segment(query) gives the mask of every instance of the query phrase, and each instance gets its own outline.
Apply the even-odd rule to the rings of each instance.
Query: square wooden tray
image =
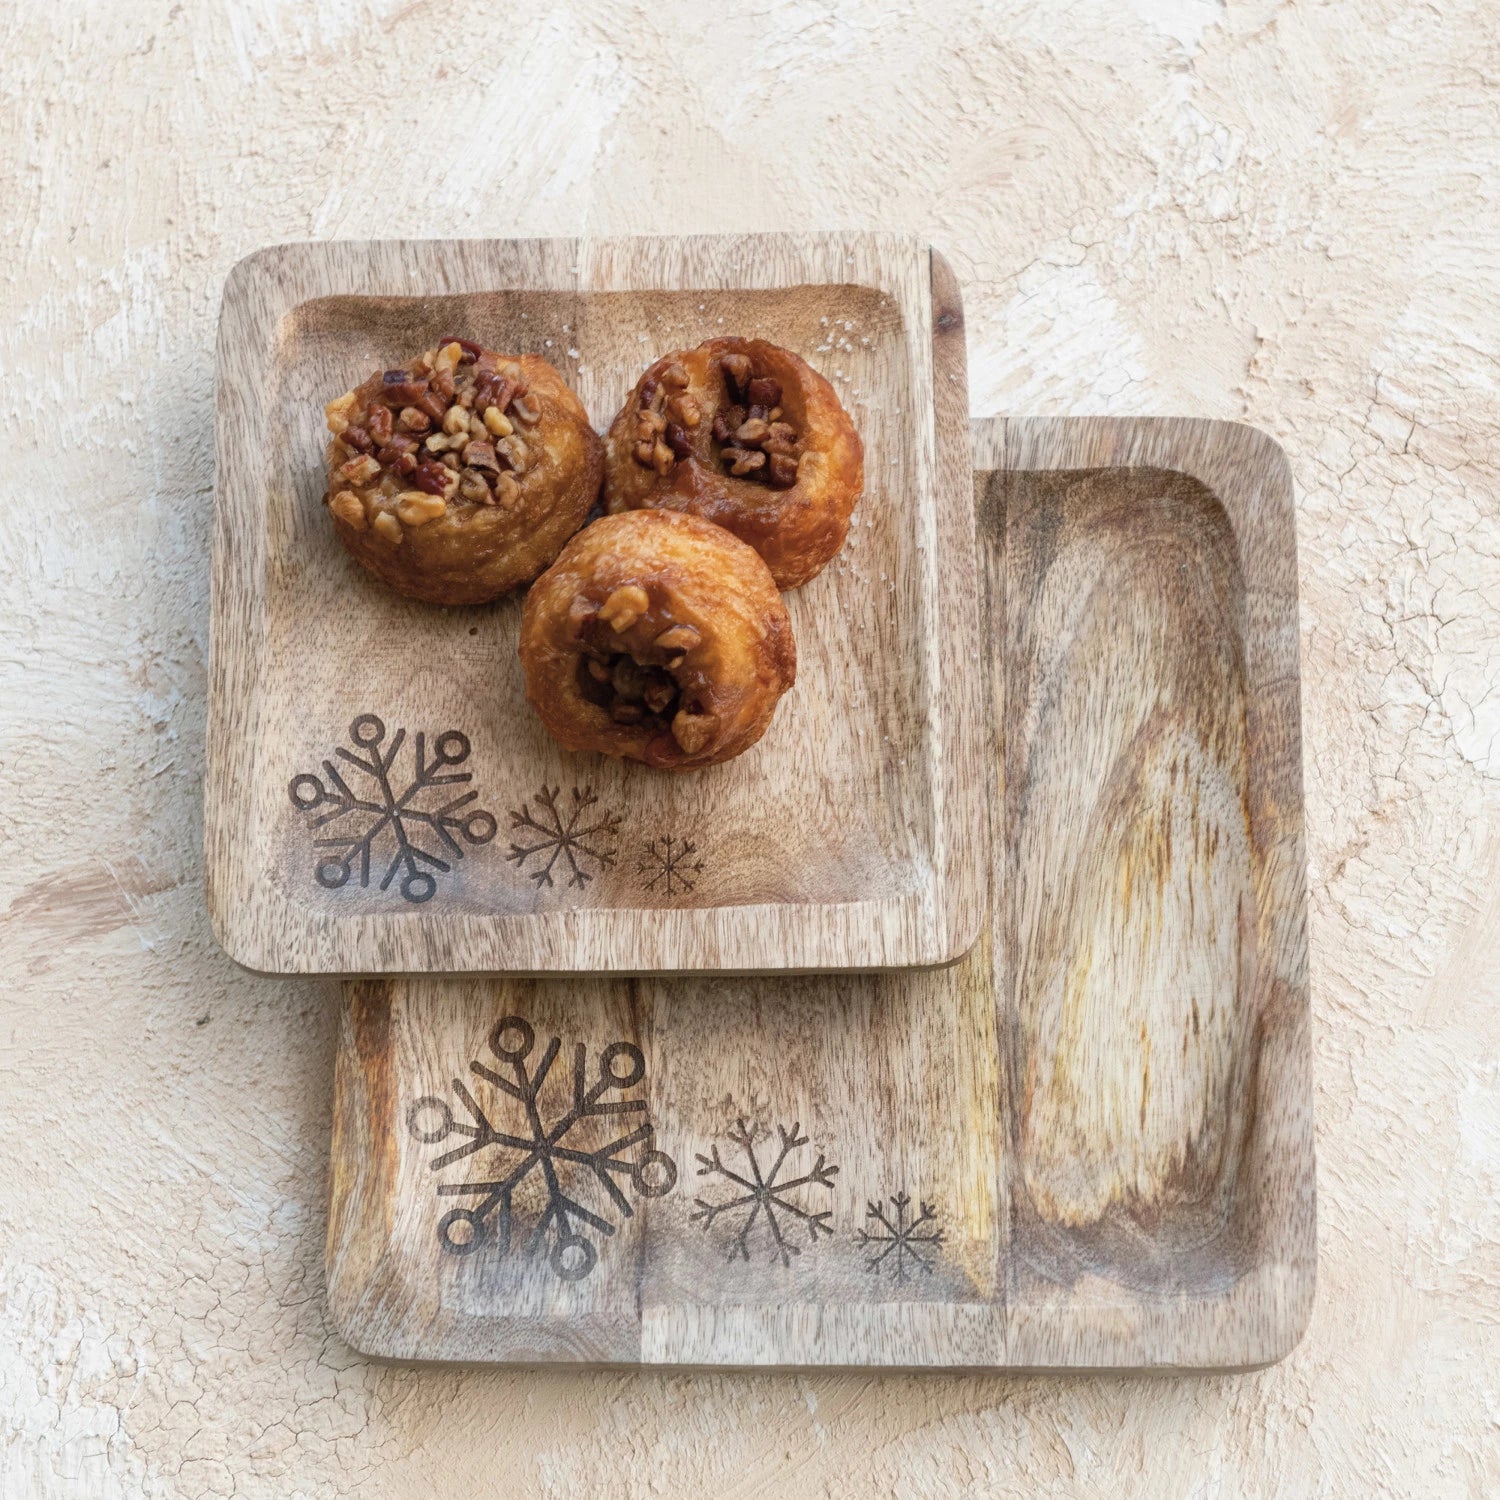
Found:
[[[975,456],[992,742],[984,773],[994,847],[990,921],[975,952],[944,971],[806,978],[542,981],[373,980],[346,987],[337,1065],[328,1252],[329,1304],[344,1338],[368,1354],[439,1361],[1027,1368],[1244,1368],[1280,1359],[1304,1329],[1314,1290],[1315,1224],[1295,542],[1290,472],[1278,446],[1250,428],[1205,421],[1082,419],[977,423]]]
[[[235,960],[262,971],[350,973],[818,970],[941,964],[974,943],[984,905],[977,616],[963,334],[957,290],[944,264],[916,240],[865,234],[606,241],[480,241],[294,245],[261,252],[234,268],[224,295],[218,347],[218,497],[205,827],[209,909],[218,939]],[[799,644],[799,679],[762,743],[731,764],[679,777],[560,750],[525,705],[516,651],[520,599],[450,611],[407,603],[372,582],[342,554],[323,513],[322,404],[376,368],[459,331],[503,350],[542,353],[560,368],[603,428],[652,357],[726,331],[767,336],[802,353],[833,380],[866,442],[866,489],[846,551],[817,580],[786,597]],[[445,842],[416,829],[444,865],[401,866],[393,824],[368,863],[319,846],[320,822],[340,798],[381,802],[380,770],[388,765],[392,801],[430,811],[463,797]]]

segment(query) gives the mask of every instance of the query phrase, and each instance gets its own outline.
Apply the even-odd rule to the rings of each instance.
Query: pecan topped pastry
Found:
[[[529,592],[523,609],[520,649],[528,699],[551,734],[570,750],[592,750],[670,770],[690,770],[732,759],[754,744],[768,727],[779,699],[795,680],[796,648],[785,606],[766,566],[753,550],[720,528],[690,515],[648,510],[601,518],[574,537]]]
[[[486,602],[537,577],[581,524],[597,497],[602,475],[602,445],[577,397],[547,361],[535,356],[504,356],[464,339],[447,339],[409,365],[380,372],[327,406],[329,480],[326,499],[338,536],[353,556],[385,583],[404,595],[431,603],[454,605]]]
[[[612,514],[645,507],[694,513],[729,530],[760,552],[780,589],[794,588],[814,577],[840,549],[863,484],[863,445],[831,385],[795,353],[763,340],[720,338],[662,357],[646,370],[607,435],[606,506]]]

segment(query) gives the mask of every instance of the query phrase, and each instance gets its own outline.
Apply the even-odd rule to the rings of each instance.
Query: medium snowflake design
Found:
[[[538,886],[554,886],[553,871],[560,858],[566,861],[569,886],[581,888],[594,878],[594,872],[585,867],[591,864],[606,870],[615,864],[616,851],[613,845],[622,817],[602,811],[592,812],[599,799],[591,789],[572,787],[572,803],[566,811],[559,803],[560,788],[544,787],[532,800],[536,809],[526,806],[511,813],[513,842],[506,858],[524,870],[532,856],[540,856],[538,865],[527,872]]]
[[[801,1255],[802,1247],[787,1237],[801,1225],[806,1228],[809,1243],[816,1244],[819,1234],[832,1237],[831,1209],[816,1212],[795,1197],[799,1189],[821,1187],[831,1192],[838,1166],[827,1165],[820,1151],[813,1167],[798,1177],[781,1177],[789,1157],[809,1143],[796,1122],[789,1131],[778,1125],[779,1149],[768,1171],[763,1171],[758,1156],[755,1131],[742,1117],[727,1134],[745,1160],[743,1169],[737,1172],[725,1163],[716,1144],[708,1157],[697,1153],[699,1176],[715,1176],[744,1191],[716,1204],[699,1198],[691,1219],[707,1230],[722,1215],[741,1219],[739,1232],[729,1243],[727,1259],[749,1261],[751,1233],[763,1218],[768,1228],[771,1242],[770,1261],[789,1267],[793,1256]]]
[[[908,1262],[920,1273],[930,1275],[933,1269],[931,1257],[944,1240],[944,1233],[936,1228],[937,1216],[932,1205],[920,1201],[918,1215],[908,1221],[909,1197],[904,1191],[889,1198],[891,1209],[890,1215],[876,1202],[867,1202],[866,1219],[874,1221],[874,1227],[857,1230],[857,1240],[864,1247],[881,1247],[866,1263],[866,1271],[883,1274],[889,1272],[898,1285],[908,1279]],[[926,1233],[917,1232],[930,1225]]]
[[[419,731],[414,738],[414,764],[404,780],[395,771],[407,738],[406,729],[398,729],[386,747],[386,724],[374,714],[357,716],[348,731],[355,750],[339,747],[334,755],[353,771],[341,769],[332,758],[322,761],[322,775],[302,772],[291,779],[288,789],[292,804],[304,814],[313,814],[311,828],[327,832],[313,844],[321,853],[314,867],[315,880],[328,890],[343,887],[357,868],[360,886],[369,887],[373,860],[386,864],[378,886],[384,892],[401,872],[400,892],[407,901],[418,904],[430,900],[437,890],[436,874],[447,874],[464,854],[463,844],[482,845],[494,838],[498,826],[492,814],[472,806],[479,794],[471,790],[442,801],[449,793],[432,791],[471,783],[472,772],[456,770],[470,757],[470,740],[454,729],[437,736],[429,761],[426,735]]]
[[[641,1197],[654,1198],[672,1191],[678,1173],[672,1157],[657,1149],[645,1099],[610,1098],[641,1083],[646,1071],[642,1049],[623,1040],[606,1046],[598,1056],[595,1079],[590,1080],[586,1044],[575,1043],[569,1104],[556,1113],[542,1101],[543,1088],[561,1049],[561,1038],[553,1036],[533,1068],[527,1064],[537,1042],[532,1024],[517,1015],[499,1020],[488,1037],[490,1050],[511,1076],[473,1060],[469,1071],[521,1106],[524,1119],[511,1130],[497,1124],[498,1109],[485,1109],[461,1079],[452,1079],[451,1089],[468,1120],[459,1119],[447,1099],[430,1095],[414,1101],[407,1113],[408,1132],[426,1146],[457,1136],[464,1141],[430,1162],[433,1173],[470,1160],[478,1178],[439,1183],[438,1196],[473,1198],[475,1203],[446,1212],[436,1227],[440,1246],[450,1255],[467,1256],[493,1240],[500,1255],[509,1254],[516,1223],[532,1219],[523,1251],[533,1256],[545,1246],[552,1271],[564,1281],[586,1278],[597,1262],[598,1249],[591,1235],[609,1238],[617,1230],[609,1215],[633,1217],[632,1201],[620,1185],[624,1181]],[[632,1127],[585,1125],[624,1116],[641,1116]]]
[[[692,892],[705,867],[701,859],[692,859],[697,851],[694,842],[668,834],[646,844],[637,871],[647,877],[641,888],[648,893],[660,887],[660,894],[670,897],[675,894]]]

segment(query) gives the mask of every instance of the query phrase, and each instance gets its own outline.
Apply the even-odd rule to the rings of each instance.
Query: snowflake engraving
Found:
[[[463,843],[480,846],[494,838],[498,826],[492,814],[472,806],[479,794],[471,790],[432,806],[449,794],[445,790],[430,798],[433,789],[461,786],[472,781],[472,772],[456,770],[470,757],[470,740],[454,729],[437,736],[430,761],[425,733],[417,732],[414,742],[415,761],[408,779],[400,779],[394,771],[408,736],[399,728],[386,748],[386,726],[380,718],[367,714],[354,719],[348,734],[358,752],[339,746],[335,756],[358,775],[340,768],[332,758],[322,761],[322,776],[307,772],[292,777],[287,790],[296,809],[313,816],[311,828],[327,832],[313,844],[321,852],[313,873],[318,883],[329,890],[344,886],[357,868],[360,886],[369,886],[373,859],[386,864],[378,886],[384,892],[401,871],[400,892],[407,901],[418,904],[430,900],[437,890],[436,874],[447,874],[464,854]]]
[[[649,892],[660,886],[660,894],[668,897],[680,893],[691,893],[704,869],[703,861],[692,858],[697,851],[694,842],[668,835],[647,843],[637,873],[650,877],[643,882],[643,890]]]
[[[583,887],[595,876],[585,867],[591,863],[604,870],[613,866],[616,854],[613,842],[622,818],[606,812],[591,813],[598,799],[591,789],[572,788],[572,804],[565,814],[559,803],[560,788],[544,787],[533,799],[537,810],[527,807],[511,812],[513,842],[507,858],[524,870],[531,856],[542,856],[537,867],[527,872],[539,886],[553,886],[553,870],[560,857],[566,861],[570,886]]]
[[[723,1202],[712,1203],[700,1198],[691,1218],[707,1231],[721,1214],[743,1219],[738,1233],[729,1245],[727,1259],[749,1261],[751,1231],[764,1218],[772,1243],[770,1259],[790,1267],[792,1257],[801,1254],[801,1247],[787,1238],[800,1224],[806,1227],[809,1243],[816,1244],[819,1234],[832,1237],[831,1210],[815,1211],[797,1200],[798,1189],[821,1187],[831,1192],[838,1167],[825,1164],[825,1156],[820,1152],[813,1167],[798,1177],[781,1177],[790,1156],[808,1144],[808,1138],[799,1134],[799,1123],[788,1130],[778,1125],[779,1150],[768,1172],[762,1170],[755,1145],[755,1133],[741,1117],[727,1137],[738,1146],[746,1164],[740,1172],[728,1167],[715,1144],[709,1157],[698,1153],[699,1174],[719,1177],[743,1191]]]
[[[919,1202],[920,1213],[908,1222],[909,1197],[904,1191],[889,1198],[892,1210],[890,1217],[876,1202],[867,1202],[866,1219],[875,1221],[873,1228],[858,1230],[858,1242],[865,1247],[880,1247],[866,1263],[865,1270],[882,1274],[889,1271],[897,1285],[908,1279],[908,1262],[922,1274],[932,1274],[931,1257],[944,1240],[943,1232],[936,1228],[937,1216],[933,1206],[925,1202]],[[925,1233],[917,1232],[930,1225]]]
[[[430,1095],[414,1101],[407,1112],[408,1131],[425,1146],[458,1136],[464,1141],[430,1162],[435,1173],[476,1157],[467,1170],[481,1174],[475,1179],[438,1184],[438,1196],[476,1198],[472,1206],[449,1210],[436,1226],[440,1246],[449,1254],[467,1256],[493,1240],[500,1255],[511,1251],[513,1227],[522,1220],[533,1219],[524,1249],[531,1256],[546,1246],[551,1270],[568,1282],[586,1277],[596,1265],[598,1250],[591,1236],[612,1237],[616,1227],[607,1214],[628,1218],[635,1212],[621,1182],[648,1199],[664,1195],[674,1187],[678,1171],[672,1157],[657,1149],[645,1099],[605,1098],[636,1086],[646,1075],[642,1049],[624,1041],[607,1045],[597,1057],[597,1077],[590,1082],[586,1045],[575,1044],[569,1105],[555,1118],[540,1097],[562,1044],[554,1035],[533,1068],[526,1066],[536,1041],[533,1027],[520,1016],[507,1016],[491,1030],[488,1048],[511,1076],[472,1060],[469,1071],[521,1106],[524,1119],[511,1130],[496,1124],[497,1110],[484,1108],[461,1079],[452,1079],[452,1091],[469,1120],[458,1119],[447,1099]],[[628,1130],[623,1123],[589,1128],[586,1122],[641,1116]],[[579,1200],[586,1192],[601,1212]]]

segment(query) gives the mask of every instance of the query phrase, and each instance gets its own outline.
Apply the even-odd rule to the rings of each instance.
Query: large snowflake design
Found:
[[[554,1088],[544,1105],[542,1091],[563,1044],[554,1035],[533,1067],[527,1065],[537,1040],[532,1025],[518,1015],[500,1019],[489,1035],[489,1049],[510,1076],[474,1060],[470,1073],[522,1106],[523,1121],[511,1129],[496,1123],[500,1110],[483,1106],[460,1078],[451,1080],[452,1091],[468,1119],[459,1119],[447,1099],[430,1095],[414,1101],[407,1113],[408,1131],[425,1146],[457,1136],[462,1142],[430,1162],[434,1173],[466,1161],[479,1176],[438,1184],[437,1195],[478,1200],[445,1213],[436,1227],[440,1245],[449,1255],[470,1255],[493,1240],[500,1255],[510,1253],[515,1225],[529,1220],[524,1251],[533,1256],[545,1246],[552,1271],[564,1281],[586,1278],[597,1262],[598,1248],[590,1236],[611,1237],[617,1228],[606,1213],[629,1219],[635,1210],[621,1183],[649,1199],[672,1191],[678,1172],[672,1157],[657,1149],[645,1099],[610,1098],[641,1083],[646,1072],[642,1049],[623,1040],[603,1047],[591,1082],[586,1044],[575,1043],[570,1095]],[[633,1126],[586,1124],[638,1116]],[[586,1192],[601,1212],[580,1200]]]
[[[936,1228],[937,1214],[932,1205],[920,1201],[918,1215],[909,1219],[910,1198],[904,1191],[890,1197],[890,1215],[876,1202],[867,1202],[866,1219],[874,1226],[857,1231],[858,1244],[877,1250],[866,1263],[865,1270],[875,1273],[889,1273],[898,1285],[908,1279],[908,1263],[920,1273],[930,1275],[933,1269],[931,1258],[943,1242],[944,1233]]]
[[[692,859],[697,851],[694,843],[681,837],[667,835],[646,844],[637,871],[646,878],[641,889],[649,893],[659,888],[663,896],[692,892],[705,867],[701,859]]]
[[[456,770],[470,757],[470,740],[456,729],[437,735],[429,758],[426,734],[416,732],[411,772],[399,777],[395,768],[408,739],[405,728],[398,729],[386,746],[386,723],[370,713],[353,720],[348,735],[356,750],[339,747],[334,754],[348,771],[329,758],[322,761],[322,775],[302,772],[291,779],[288,790],[293,805],[304,814],[313,814],[311,827],[326,834],[313,842],[319,853],[313,873],[318,883],[329,890],[344,886],[357,869],[360,886],[369,887],[373,860],[384,865],[378,888],[385,892],[399,873],[401,895],[411,903],[425,903],[436,893],[438,874],[447,874],[464,854],[463,844],[483,845],[495,837],[497,821],[489,812],[472,806],[479,794],[472,790],[450,797],[447,789],[471,783],[472,772]]]
[[[723,1159],[716,1144],[708,1157],[697,1153],[698,1175],[719,1177],[740,1192],[719,1203],[699,1198],[691,1218],[707,1231],[719,1216],[741,1219],[738,1233],[729,1243],[727,1259],[749,1261],[751,1233],[763,1219],[771,1241],[770,1261],[786,1267],[803,1249],[789,1237],[805,1227],[809,1244],[816,1244],[820,1234],[832,1237],[831,1209],[817,1211],[805,1205],[806,1195],[799,1201],[799,1190],[822,1187],[831,1193],[838,1166],[828,1165],[821,1151],[811,1169],[798,1176],[781,1176],[790,1156],[809,1144],[796,1122],[790,1130],[778,1125],[779,1148],[768,1170],[762,1170],[756,1143],[756,1132],[742,1117],[727,1134],[745,1160],[741,1170],[732,1169]]]
[[[536,808],[525,806],[511,812],[512,842],[507,858],[524,870],[532,856],[539,856],[537,867],[527,871],[538,886],[554,886],[553,872],[560,859],[565,860],[569,886],[582,888],[595,876],[589,865],[605,870],[613,866],[617,852],[612,844],[622,820],[620,816],[595,809],[599,798],[590,788],[572,787],[571,804],[566,810],[559,804],[560,788],[544,787],[531,799]]]

